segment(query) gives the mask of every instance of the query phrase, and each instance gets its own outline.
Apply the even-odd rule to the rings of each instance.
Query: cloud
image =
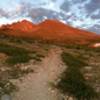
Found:
[[[0,18],[4,17],[8,17],[9,15],[6,11],[1,8],[0,9]]]
[[[67,20],[67,22],[71,24],[72,26],[86,29],[91,29],[91,27],[94,27],[94,30],[96,30],[96,32],[100,30],[100,28],[96,28],[97,25],[100,26],[100,8],[99,10],[100,5],[100,1],[98,0],[83,0],[85,1],[81,0],[68,0],[66,1],[65,1],[61,7],[61,9],[65,11],[64,13],[68,13],[67,12],[69,13],[68,17],[69,16]],[[96,2],[97,1],[99,2]]]
[[[58,12],[52,11],[54,10],[50,10],[43,8],[33,8],[29,11],[28,15],[29,13],[28,17],[30,17],[33,21],[33,22],[37,23],[42,21],[46,19],[56,19],[61,20],[64,16],[64,15]],[[37,13],[34,13],[35,12]],[[63,16],[63,17],[62,18],[62,16]]]
[[[92,0],[87,4],[85,5],[85,9],[86,8],[88,13],[91,13],[96,10],[99,9],[100,5],[100,1],[98,0]]]

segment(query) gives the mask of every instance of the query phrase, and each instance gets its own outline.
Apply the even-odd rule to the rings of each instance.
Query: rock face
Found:
[[[72,43],[76,43],[83,44],[87,43],[91,41],[94,41],[99,38],[100,41],[100,36],[98,37],[99,36],[93,33],[89,32],[87,32],[87,31],[74,28],[63,23],[58,21],[59,20],[45,20],[45,21],[38,24],[33,24],[33,23],[26,20],[24,20],[19,22],[18,22],[10,24],[11,25],[5,25],[0,28],[0,33],[4,33],[10,35],[22,37],[35,38],[37,38],[43,40],[57,42]]]

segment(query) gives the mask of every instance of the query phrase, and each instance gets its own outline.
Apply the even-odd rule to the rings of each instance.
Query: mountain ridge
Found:
[[[53,20],[47,19],[49,20],[46,20],[38,24],[33,24],[32,22],[25,20],[19,21],[15,23],[4,25],[0,28],[0,33],[3,32],[8,35],[23,37],[30,38],[35,38],[48,41],[61,42],[69,43],[71,42],[76,43],[74,42],[78,43],[82,43],[83,44],[88,43],[88,42],[93,40],[93,41],[97,39],[100,39],[100,36],[94,33],[79,29],[75,28],[72,27],[61,22],[57,20]]]

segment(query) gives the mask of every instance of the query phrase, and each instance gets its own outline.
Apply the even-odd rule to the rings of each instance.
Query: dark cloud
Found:
[[[9,15],[6,11],[1,8],[0,9],[0,17],[7,17],[8,19]]]
[[[75,4],[76,3],[82,3],[86,1],[87,0],[69,0]]]
[[[70,5],[68,1],[66,1],[61,5],[61,9],[63,9],[65,11],[69,11]]]
[[[85,7],[87,11],[87,13],[91,13],[95,11],[100,8],[100,0],[92,0],[87,4],[86,3]]]
[[[60,13],[50,10],[48,10],[44,8],[33,8],[29,11],[28,16],[29,18],[30,16],[32,20],[33,19],[34,22],[39,22],[47,18],[50,19],[56,19],[60,20],[61,18],[65,19],[64,18],[66,19],[64,14]],[[63,16],[63,17],[62,18],[62,16]]]
[[[100,10],[96,16],[95,14],[91,15],[92,20],[93,19],[100,19]]]
[[[94,25],[94,26],[89,28],[88,30],[92,32],[94,32],[100,34],[100,25]]]

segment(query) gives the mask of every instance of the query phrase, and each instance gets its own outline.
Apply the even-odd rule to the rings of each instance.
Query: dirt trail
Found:
[[[12,100],[62,100],[59,94],[56,90],[52,90],[52,89],[49,83],[50,82],[54,81],[60,74],[64,69],[64,67],[62,63],[60,55],[62,51],[61,49],[56,47],[57,48],[52,48],[49,52],[47,57],[45,57],[41,63],[37,65],[33,65],[32,67],[34,67],[36,72],[31,74],[26,77],[25,78],[22,83],[18,81],[19,87],[20,90],[12,96]]]

